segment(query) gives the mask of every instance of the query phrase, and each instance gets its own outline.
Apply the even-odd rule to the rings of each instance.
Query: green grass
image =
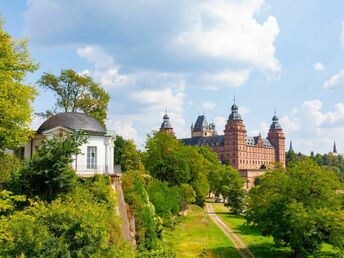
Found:
[[[221,203],[212,203],[215,211],[220,218],[247,244],[249,248],[256,257],[256,258],[277,257],[291,257],[291,249],[286,247],[280,248],[274,246],[273,237],[265,237],[260,235],[259,231],[250,227],[246,224],[246,220],[241,216],[230,214],[228,208]],[[338,252],[331,247],[330,245],[324,244],[322,250],[318,253],[313,256],[315,257],[340,257]]]
[[[230,241],[211,219],[202,208],[192,205],[186,217],[178,224],[174,230],[166,229],[164,237],[166,243],[172,246],[176,252],[177,257],[222,257],[235,258],[240,257]]]

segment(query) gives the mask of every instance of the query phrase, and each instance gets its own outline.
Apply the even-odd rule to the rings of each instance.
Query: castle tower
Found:
[[[191,128],[191,137],[207,137],[212,136],[218,134],[216,133],[215,124],[212,123],[208,124],[208,123],[205,116],[203,115],[199,115],[194,125],[192,123]]]
[[[169,121],[169,117],[167,113],[167,111],[165,111],[165,115],[163,117],[163,121],[160,128],[160,131],[163,131],[173,136],[175,136],[173,129],[173,127],[172,127],[170,122]]]
[[[269,130],[267,139],[268,138],[272,145],[275,149],[275,161],[281,163],[282,166],[285,167],[285,139],[283,131],[278,121],[278,118],[275,113],[272,119],[272,123]]]
[[[244,163],[246,156],[246,130],[241,117],[238,111],[238,106],[236,105],[234,99],[234,103],[231,108],[231,113],[228,118],[227,123],[225,127],[224,134],[224,153],[225,155],[224,160],[228,161],[230,165],[237,169],[241,169],[244,168]]]

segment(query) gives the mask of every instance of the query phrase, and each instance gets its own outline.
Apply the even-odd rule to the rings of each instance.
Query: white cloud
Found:
[[[85,58],[89,61],[94,63],[96,69],[103,69],[113,65],[114,63],[113,58],[105,51],[99,46],[93,45],[95,46],[89,45],[86,46],[77,48],[77,53],[80,57],[84,57]]]
[[[175,44],[204,55],[222,59],[228,59],[236,62],[249,64],[264,69],[274,72],[281,70],[280,62],[275,58],[275,47],[274,43],[276,38],[279,33],[279,27],[275,17],[269,16],[261,25],[253,16],[257,13],[265,2],[261,0],[227,1],[221,0],[201,1],[194,8],[194,12],[189,21],[187,28],[178,35],[175,40]]]
[[[243,85],[248,79],[250,74],[250,70],[248,69],[244,69],[242,70],[227,70],[215,73],[204,73],[202,77],[202,80],[205,84],[209,85],[213,85],[215,88],[217,85],[224,86],[235,87],[239,87]]]
[[[245,115],[249,113],[250,112],[250,108],[249,108],[245,106],[240,106],[239,108],[239,112],[241,115]]]
[[[325,69],[324,65],[320,62],[318,62],[314,64],[313,65],[314,70],[319,71],[317,72],[322,71]]]
[[[337,74],[334,75],[328,80],[324,83],[324,87],[325,89],[340,88],[344,88],[344,69]]]
[[[216,107],[216,103],[213,102],[209,100],[202,102],[202,106],[204,110],[211,110],[215,108]]]
[[[300,122],[297,117],[293,116],[285,116],[281,118],[280,121],[282,128],[288,132],[297,131],[301,130],[300,129]]]
[[[340,37],[340,42],[341,40],[342,47],[344,47],[344,20],[342,23],[342,29]]]
[[[227,119],[225,117],[219,116],[217,117],[215,117],[214,122],[216,126],[216,131],[217,129],[218,134],[223,134],[223,130],[225,129],[225,126],[227,122]]]
[[[281,121],[280,121],[286,135],[289,139],[293,139],[294,150],[298,152],[309,153],[312,151],[322,153],[330,151],[334,140],[338,142],[344,142],[344,137],[343,133],[344,129],[344,103],[336,103],[331,111],[323,112],[323,103],[318,99],[308,101],[304,101],[300,107],[296,109],[295,108],[288,114],[282,117]],[[324,146],[328,146],[328,149],[324,149]]]
[[[116,88],[132,85],[135,83],[135,76],[119,74],[118,66],[115,65],[112,56],[99,46],[86,45],[88,46],[80,47],[77,50],[77,54],[81,57],[86,58],[90,62],[94,64],[95,70],[92,72],[88,70],[83,71],[82,73],[87,74],[91,76],[102,85],[105,89],[110,90]]]

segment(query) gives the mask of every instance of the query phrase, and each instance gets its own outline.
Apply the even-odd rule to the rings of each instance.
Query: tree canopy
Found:
[[[86,141],[86,139],[82,132],[81,132],[63,137],[56,137],[44,140],[27,165],[23,170],[21,176],[21,183],[23,187],[23,191],[28,195],[33,197],[37,195],[41,197],[42,199],[50,201],[58,195],[58,194],[70,191],[75,184],[76,180],[76,175],[74,170],[71,166],[72,160],[72,156],[80,153],[79,147]]]
[[[110,97],[108,93],[102,88],[100,84],[95,82],[90,76],[79,74],[71,69],[61,70],[60,76],[56,76],[50,73],[44,73],[38,83],[42,87],[53,91],[57,98],[56,106],[54,111],[48,111],[48,114],[54,113],[58,110],[62,110],[64,112],[72,112],[81,111],[97,119],[105,126],[105,120],[107,117],[107,108]]]
[[[30,126],[32,110],[32,104],[36,95],[36,91],[34,87],[25,83],[24,80],[28,72],[34,72],[38,67],[38,65],[34,64],[30,58],[30,54],[27,48],[27,42],[24,40],[14,40],[8,33],[3,30],[2,21],[0,18],[0,154],[4,152],[7,149],[15,149],[20,144],[27,141],[31,133]]]
[[[247,215],[248,221],[257,227],[261,231],[263,235],[269,235],[273,236],[275,243],[282,245],[289,246],[294,250],[294,257],[300,257],[312,253],[320,248],[322,243],[326,242],[340,248],[344,248],[344,241],[343,200],[342,191],[343,185],[340,184],[334,173],[319,166],[309,158],[303,158],[285,171],[281,168],[268,173],[261,177],[259,185],[251,189]]]

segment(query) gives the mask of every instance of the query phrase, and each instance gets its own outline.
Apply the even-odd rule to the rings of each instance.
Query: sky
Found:
[[[44,72],[59,74],[62,69],[73,69],[80,73],[87,73],[103,86],[111,97],[108,112],[107,127],[128,139],[134,139],[139,148],[143,149],[147,134],[159,128],[166,108],[170,117],[170,121],[178,138],[190,137],[190,127],[200,113],[206,115],[208,122],[215,122],[218,133],[222,134],[235,95],[248,135],[266,135],[275,109],[285,134],[287,147],[292,139],[294,151],[307,154],[311,152],[324,153],[331,151],[335,140],[339,152],[344,153],[344,11],[344,0],[283,0],[144,0],[26,0],[0,0],[0,10],[5,30],[15,38],[27,38],[32,59],[40,65],[39,70],[27,76],[26,81],[34,85]],[[34,112],[42,112],[53,107],[54,94],[37,86],[40,93],[34,104]],[[42,121],[35,116],[32,126],[36,130]]]

